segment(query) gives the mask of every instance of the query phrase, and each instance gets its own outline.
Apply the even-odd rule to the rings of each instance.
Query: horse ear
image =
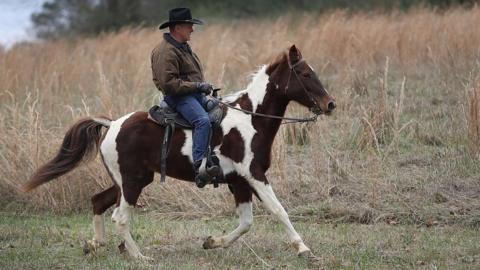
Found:
[[[302,57],[301,52],[297,49],[295,45],[292,45],[289,50],[289,55],[290,63],[293,64],[297,62],[302,59]]]
[[[269,65],[266,70],[266,74],[271,75],[273,72],[281,63],[286,62],[287,62],[287,57],[286,53],[282,52],[284,53],[279,54]]]

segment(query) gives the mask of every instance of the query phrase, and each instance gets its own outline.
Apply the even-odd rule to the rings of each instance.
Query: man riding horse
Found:
[[[160,25],[159,29],[169,28],[169,33],[164,33],[162,42],[153,49],[151,56],[151,65],[154,84],[163,93],[165,102],[173,109],[182,115],[193,126],[193,145],[192,147],[193,163],[195,174],[195,180],[197,187],[202,188],[207,184],[207,165],[209,173],[219,171],[218,164],[208,164],[206,157],[211,134],[211,124],[208,114],[205,109],[207,100],[205,95],[209,95],[213,89],[212,85],[204,81],[203,69],[198,57],[191,49],[188,43],[190,36],[193,31],[193,24],[203,25],[203,21],[192,18],[189,8],[176,8],[169,11],[169,20]]]
[[[204,82],[199,60],[190,50],[187,44],[194,23],[200,23],[192,18],[188,9],[170,10],[170,20],[160,27],[171,26],[170,33],[165,35],[164,40],[152,53],[152,68],[156,85],[165,94],[165,100],[197,127],[192,130],[178,128],[173,131],[168,157],[168,167],[164,167],[157,153],[165,151],[160,139],[169,129],[150,120],[148,112],[135,111],[113,120],[103,116],[81,118],[66,133],[56,156],[36,170],[28,181],[22,185],[21,190],[28,191],[68,173],[81,164],[82,160],[94,157],[99,149],[103,162],[112,180],[112,186],[92,196],[94,237],[92,247],[104,245],[106,241],[104,218],[105,211],[115,204],[112,216],[117,233],[123,240],[127,251],[134,258],[151,260],[143,255],[130,232],[130,216],[143,189],[154,181],[154,173],[164,173],[174,179],[196,182],[202,186],[201,171],[204,165],[197,165],[206,157],[212,159],[207,150],[210,133],[210,123],[201,105],[205,101],[200,93],[208,93],[212,86]],[[287,50],[281,52],[270,64],[262,66],[253,76],[247,88],[222,100],[224,116],[220,126],[214,129],[210,148],[215,149],[224,177],[222,183],[227,184],[233,194],[239,218],[238,226],[232,232],[206,238],[202,248],[209,249],[230,246],[251,228],[253,220],[253,195],[257,196],[267,210],[281,222],[292,246],[298,255],[310,255],[310,250],[292,224],[287,213],[276,196],[267,173],[271,165],[271,155],[274,140],[283,120],[299,122],[314,121],[317,115],[330,114],[336,107],[335,99],[326,91],[316,73],[306,61],[297,47],[293,45]],[[285,117],[285,113],[290,102],[296,102],[316,115],[309,118],[297,119]],[[191,166],[193,156],[195,172],[184,166]]]

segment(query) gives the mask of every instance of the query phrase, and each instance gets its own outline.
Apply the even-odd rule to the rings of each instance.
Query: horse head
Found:
[[[330,95],[323,86],[316,73],[311,67],[302,57],[301,53],[295,45],[292,45],[287,53],[283,52],[267,68],[266,72],[269,76],[270,82],[275,83],[277,89],[283,90],[283,96],[289,100],[295,101],[308,108],[316,114],[329,114],[335,109],[336,105],[335,98]]]

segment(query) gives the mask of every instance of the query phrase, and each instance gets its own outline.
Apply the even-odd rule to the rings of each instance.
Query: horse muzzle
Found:
[[[322,109],[321,106],[315,106],[310,108],[309,110],[313,113],[317,115],[326,114],[326,115],[330,115],[336,107],[336,104],[334,100],[331,100],[326,104],[325,109]]]
[[[328,102],[327,105],[327,110],[324,112],[327,114],[331,114],[336,107],[336,104],[334,100],[332,100]]]

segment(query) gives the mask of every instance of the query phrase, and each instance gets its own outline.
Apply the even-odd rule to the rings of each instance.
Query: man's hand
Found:
[[[213,86],[211,84],[204,82],[198,82],[197,84],[197,88],[199,92],[204,93],[207,95],[210,95],[213,90]]]

